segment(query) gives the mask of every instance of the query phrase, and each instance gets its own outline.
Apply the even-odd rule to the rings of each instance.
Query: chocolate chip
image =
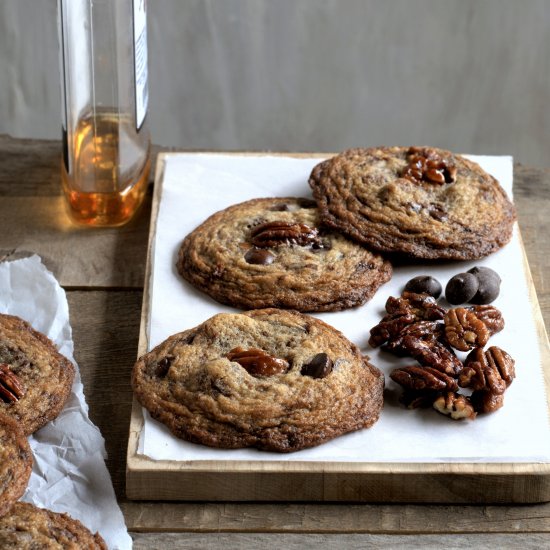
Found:
[[[314,356],[310,362],[303,365],[301,369],[301,374],[307,376],[315,378],[323,378],[329,375],[333,368],[333,363],[326,353],[319,353]]]
[[[477,266],[467,272],[474,275],[478,281],[478,290],[474,297],[469,302],[482,305],[492,303],[499,296],[501,279],[499,275],[493,270],[487,267]]]
[[[301,198],[299,199],[298,200],[298,204],[301,208],[306,209],[316,208],[317,204],[315,200],[305,198]]]
[[[155,375],[159,378],[164,378],[166,375],[174,359],[174,356],[164,356],[161,360],[157,362],[155,370]]]
[[[290,209],[289,205],[285,203],[279,203],[281,204],[277,204],[270,208],[271,211],[279,211],[277,212],[289,211]]]
[[[410,279],[406,284],[404,290],[418,294],[426,293],[436,299],[441,295],[442,290],[442,286],[438,280],[430,276],[422,275]]]
[[[479,285],[478,280],[475,275],[468,273],[459,273],[450,279],[446,286],[445,293],[446,298],[449,303],[454,305],[469,302],[477,293]]]
[[[272,263],[275,257],[269,250],[252,247],[246,253],[244,257],[248,264],[253,264],[268,265]]]

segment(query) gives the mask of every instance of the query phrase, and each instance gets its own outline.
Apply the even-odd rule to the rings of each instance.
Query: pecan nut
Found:
[[[386,302],[385,307],[387,313],[395,315],[400,314],[411,314],[415,316],[416,320],[443,320],[445,313],[445,309],[438,305],[435,298],[426,293],[415,293],[406,291],[398,298],[390,296]]]
[[[0,399],[7,403],[13,403],[19,400],[25,394],[26,390],[19,377],[10,369],[9,365],[2,363],[0,366]]]
[[[512,382],[515,376],[514,361],[511,356],[496,346],[493,346],[484,352],[480,347],[472,350],[465,360],[465,366],[459,376],[459,386],[477,391],[481,390],[490,392],[494,394],[502,394]]]
[[[432,149],[428,148],[410,147],[407,153],[407,157],[408,165],[401,171],[401,177],[409,180],[414,183],[428,182],[442,185],[456,181],[457,170],[455,165],[442,157],[439,153]]]
[[[275,357],[258,348],[253,348],[245,349],[241,347],[236,347],[229,352],[226,356],[229,360],[239,363],[250,375],[257,377],[271,376],[281,374],[287,371],[289,367],[289,363],[284,359]]]
[[[504,319],[500,311],[493,306],[489,305],[478,305],[467,308],[474,313],[481,320],[482,320],[488,329],[491,336],[503,330],[505,324]]]
[[[470,419],[474,419],[476,415],[474,408],[467,397],[463,395],[451,392],[447,392],[436,399],[433,403],[434,409],[443,414],[455,420],[460,420],[465,418]]]
[[[461,371],[463,367],[462,363],[450,349],[436,339],[428,340],[419,339],[412,336],[405,336],[402,341],[402,348],[409,355],[418,361],[422,366],[434,368],[443,373],[453,376],[457,376]]]
[[[284,245],[298,245],[303,246],[310,245],[321,246],[318,229],[314,228],[302,223],[295,223],[283,221],[273,221],[261,223],[253,228],[250,235],[250,241],[255,247],[262,248],[276,247]]]
[[[369,346],[377,347],[392,339],[396,338],[404,328],[415,321],[415,316],[410,313],[405,314],[385,315],[381,321],[370,330]]]
[[[436,369],[429,367],[408,366],[392,370],[390,376],[396,383],[410,390],[458,391],[458,387],[455,379]]]
[[[487,391],[479,390],[481,391],[474,391],[470,398],[472,404],[476,412],[483,413],[490,413],[494,412],[502,407],[504,403],[504,394],[498,394]]]
[[[490,332],[484,322],[477,316],[475,312],[466,308],[460,307],[449,310],[445,316],[444,320],[445,324],[445,335],[449,344],[456,349],[463,351],[468,351],[476,346],[483,347],[487,342],[490,336]]]

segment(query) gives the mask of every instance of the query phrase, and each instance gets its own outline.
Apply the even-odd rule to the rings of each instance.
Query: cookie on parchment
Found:
[[[274,307],[308,312],[341,310],[359,305],[370,299],[379,287],[391,278],[391,264],[380,256],[351,241],[334,231],[321,228],[317,209],[313,200],[297,198],[266,198],[251,200],[232,206],[213,215],[185,238],[179,251],[177,269],[186,280],[219,302],[243,309]]]
[[[5,415],[0,414],[0,516],[7,514],[13,505],[25,492],[32,468],[32,453],[28,441],[15,421]]]
[[[57,351],[53,343],[43,334],[33,329],[29,323],[15,316],[0,314],[0,411],[14,419],[26,436],[32,434],[60,413],[69,395],[74,377],[74,367],[70,361]]]
[[[415,258],[467,260],[481,258],[504,246],[510,240],[516,215],[514,207],[497,180],[483,170],[478,164],[445,150],[427,147],[379,147],[366,149],[350,149],[317,165],[312,171],[309,182],[318,205],[322,221],[374,250],[395,253]]]
[[[49,510],[40,508],[28,503],[18,502],[12,508],[9,513],[0,519],[0,548],[11,548],[21,550],[32,550],[40,548],[42,550],[54,550],[69,549],[78,550],[82,549],[93,550],[107,550],[107,546],[99,534],[92,534],[82,523],[66,514],[56,513]]]
[[[189,441],[219,448],[256,447],[265,451],[288,452],[318,445],[344,433],[369,427],[377,421],[383,404],[384,376],[342,333],[318,319],[293,311],[274,309],[263,309],[237,314],[218,314],[192,329],[173,335],[138,360],[133,369],[132,384],[137,399],[155,418],[166,425],[176,436]]]

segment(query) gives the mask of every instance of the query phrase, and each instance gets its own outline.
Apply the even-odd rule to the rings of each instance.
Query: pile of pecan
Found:
[[[431,407],[453,419],[474,418],[479,413],[490,413],[502,407],[504,393],[515,377],[514,360],[504,351],[495,345],[484,350],[490,336],[504,329],[504,320],[499,310],[491,305],[480,305],[454,308],[447,310],[439,305],[433,297],[427,294],[404,292],[401,297],[389,297],[386,303],[386,314],[378,324],[371,329],[369,343],[373,347],[383,346],[385,350],[402,357],[412,357],[418,363],[393,370],[389,377],[404,388],[401,400],[408,408]],[[469,352],[463,362],[457,355],[456,351]]]
[[[424,182],[441,185],[455,182],[457,170],[455,166],[440,156],[438,152],[432,148],[422,147],[410,147],[407,152],[407,166],[402,170],[401,177],[409,180],[414,183],[419,183]]]

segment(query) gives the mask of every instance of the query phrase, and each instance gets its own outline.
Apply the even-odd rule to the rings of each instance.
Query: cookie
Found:
[[[219,302],[243,309],[274,307],[309,312],[341,310],[359,305],[371,298],[379,286],[391,278],[392,268],[389,262],[335,232],[320,228],[318,210],[312,200],[296,198],[265,198],[252,200],[232,206],[213,215],[185,238],[179,251],[177,269],[184,279]]]
[[[351,149],[321,163],[313,169],[309,181],[319,208],[322,221],[374,250],[416,258],[466,260],[481,258],[497,250],[509,242],[516,217],[515,208],[498,182],[475,163],[448,151],[426,147],[380,147],[367,149]]]
[[[30,435],[56,417],[60,412],[69,396],[74,376],[74,368],[71,362],[57,351],[53,343],[43,334],[33,329],[29,323],[15,316],[0,314],[0,412],[14,418],[25,435]]]
[[[265,451],[288,452],[318,445],[344,433],[369,427],[377,421],[383,404],[384,377],[342,333],[318,319],[293,311],[274,309],[263,309],[237,314],[218,314],[195,328],[173,335],[138,360],[133,369],[132,384],[137,399],[155,418],[166,425],[176,436],[189,441],[219,448],[255,447]]]
[[[9,513],[0,519],[0,548],[12,548],[20,550],[30,550],[39,548],[43,550],[79,550],[83,549],[94,550],[107,550],[107,546],[99,534],[92,534],[82,523],[66,514],[56,513],[49,510],[40,508],[28,503],[19,502],[14,505]]]
[[[0,516],[6,514],[14,504],[24,493],[32,470],[32,454],[28,441],[15,421],[4,415],[0,415]]]

